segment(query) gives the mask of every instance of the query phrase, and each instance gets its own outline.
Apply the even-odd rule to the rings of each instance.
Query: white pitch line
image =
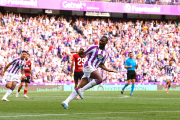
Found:
[[[127,96],[117,97],[98,97],[90,96],[86,96],[84,97],[91,98],[126,98],[131,96]],[[33,98],[46,97],[53,97],[51,98],[56,97],[69,97],[67,96],[38,96]]]
[[[131,98],[135,98],[146,99],[180,99],[180,98],[153,98],[141,97],[133,97]]]
[[[120,113],[128,114],[133,113],[131,114],[136,113],[140,113],[138,114],[143,113],[165,113],[169,112],[167,113],[174,112],[180,112],[180,111],[145,111],[143,112],[111,112],[97,113],[79,113],[65,114],[46,114],[32,115],[23,115],[9,116],[0,116],[0,118],[13,117],[35,117],[39,116],[37,117],[42,116],[59,116],[74,115],[80,115],[87,114],[91,115],[98,114],[117,114],[115,113],[122,114]]]

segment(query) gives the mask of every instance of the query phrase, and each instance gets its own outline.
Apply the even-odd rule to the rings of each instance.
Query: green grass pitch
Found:
[[[110,91],[112,92],[100,91],[93,92],[91,91],[85,92],[83,100],[73,100],[69,105],[68,111],[61,106],[61,102],[65,100],[69,96],[71,92],[28,92],[28,96],[31,97],[27,99],[23,98],[23,91],[20,91],[19,98],[15,98],[15,92],[13,92],[11,96],[7,98],[11,101],[9,102],[0,101],[0,120],[79,120],[77,119],[84,120],[180,120],[180,91],[169,91],[168,95],[165,91],[134,91],[134,96],[129,95],[130,91],[125,91],[123,95],[120,94],[120,91]],[[2,98],[5,93],[1,91],[0,95]]]

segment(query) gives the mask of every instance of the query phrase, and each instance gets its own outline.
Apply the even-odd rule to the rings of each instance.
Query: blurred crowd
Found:
[[[71,51],[78,51],[81,46],[86,49],[92,45],[98,45],[98,42],[102,35],[106,35],[109,39],[106,49],[109,51],[110,56],[106,62],[106,66],[111,69],[116,69],[120,73],[109,73],[103,70],[99,69],[100,72],[107,83],[112,82],[120,82],[126,80],[126,69],[124,69],[124,62],[128,57],[128,52],[133,52],[139,66],[137,70],[137,82],[163,82],[165,79],[164,74],[164,70],[160,70],[164,65],[168,64],[168,59],[173,59],[176,70],[174,73],[173,81],[176,82],[180,81],[180,23],[173,20],[167,22],[154,20],[148,21],[142,21],[138,20],[135,22],[130,21],[126,22],[120,21],[113,21],[109,19],[90,19],[71,17],[71,16],[66,19],[61,17],[41,15],[34,17],[22,16],[19,14],[8,13],[4,14],[0,14],[0,70],[2,71],[5,66],[15,58],[19,57],[22,50],[28,50],[31,56],[33,76],[35,82],[50,82],[73,81],[73,77],[69,75],[70,68],[72,60],[72,56]]]
[[[104,2],[110,2],[123,3],[127,3],[142,4],[149,4],[164,5],[180,5],[180,0],[76,0],[79,1],[89,1]]]

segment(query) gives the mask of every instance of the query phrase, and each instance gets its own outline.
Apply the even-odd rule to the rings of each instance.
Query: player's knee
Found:
[[[28,86],[28,84],[25,84],[26,89]]]
[[[13,86],[11,84],[7,84],[6,87],[7,88],[11,88]]]

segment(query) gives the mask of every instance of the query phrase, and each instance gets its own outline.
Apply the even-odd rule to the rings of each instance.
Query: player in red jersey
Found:
[[[78,80],[82,80],[81,79],[84,73],[83,72],[83,68],[85,61],[86,57],[85,59],[84,53],[84,49],[82,48],[80,48],[78,54],[74,54],[73,56],[70,72],[70,76],[72,76],[72,72],[74,65],[75,62],[74,78],[75,84],[75,88],[77,88],[78,84]],[[81,99],[81,98],[76,96],[76,99]]]
[[[27,94],[28,86],[30,82],[30,78],[32,82],[33,80],[33,76],[31,68],[31,62],[28,58],[30,57],[30,54],[26,60],[26,64],[24,68],[25,73],[25,77],[26,75],[27,79],[22,79],[21,82],[20,86],[19,86],[17,94],[16,92],[16,97],[18,97],[18,95],[24,84],[25,82],[24,96],[22,97],[26,98],[30,98],[25,94]]]

